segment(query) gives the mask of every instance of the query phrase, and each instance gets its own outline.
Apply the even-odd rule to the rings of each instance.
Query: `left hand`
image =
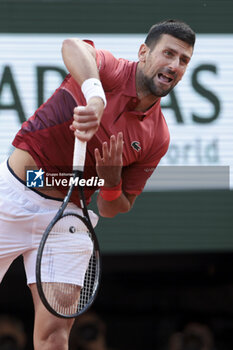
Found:
[[[102,157],[101,157],[99,149],[96,148],[95,150],[96,170],[99,178],[104,180],[104,187],[115,187],[120,183],[121,179],[121,175],[123,163],[123,142],[124,144],[123,137],[123,133],[119,132],[117,136],[113,135],[110,138],[110,143],[109,147],[106,141],[102,145]]]

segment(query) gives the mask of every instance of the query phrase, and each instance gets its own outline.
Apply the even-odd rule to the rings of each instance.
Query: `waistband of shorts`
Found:
[[[26,183],[17,176],[10,167],[8,163],[8,160],[5,160],[4,162],[0,164],[0,174],[3,179],[11,186],[17,191],[23,192],[24,196],[30,201],[34,202],[36,204],[41,206],[46,207],[50,206],[58,208],[61,204],[62,203],[62,199],[54,199],[45,195],[40,194],[39,192],[26,186]],[[73,203],[68,203],[68,204],[67,208],[72,209],[77,209],[78,207]]]

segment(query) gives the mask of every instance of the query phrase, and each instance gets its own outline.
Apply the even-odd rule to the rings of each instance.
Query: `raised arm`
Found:
[[[95,50],[92,46],[85,42],[79,39],[67,39],[63,41],[62,50],[62,54],[63,60],[68,70],[77,82],[81,86],[84,81],[90,78],[95,78],[99,79],[99,75],[97,66],[96,61],[96,57]]]
[[[74,110],[74,120],[71,126],[71,128],[79,139],[83,141],[89,141],[98,129],[100,122],[106,103],[105,94],[101,84],[96,61],[95,49],[90,45],[79,39],[67,39],[63,41],[62,50],[62,54],[63,60],[69,72],[81,87],[83,93],[86,99],[87,103],[86,107],[80,111],[77,107]]]

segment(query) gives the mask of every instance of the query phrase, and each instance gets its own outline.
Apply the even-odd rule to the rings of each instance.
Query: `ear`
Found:
[[[144,43],[140,46],[138,53],[138,55],[139,61],[144,63],[146,60],[147,54],[149,50],[148,46]]]

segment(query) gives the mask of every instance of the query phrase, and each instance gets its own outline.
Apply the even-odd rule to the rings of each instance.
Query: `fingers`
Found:
[[[99,149],[97,147],[94,151],[95,158],[96,162],[96,166],[98,167],[102,165],[102,160]]]
[[[107,142],[103,142],[102,147],[102,157],[100,151],[97,147],[95,150],[96,170],[99,178],[104,179],[105,186],[112,187],[116,186],[120,182],[123,163],[123,159],[122,155],[123,151],[123,136],[122,132],[118,132],[117,136],[113,135],[110,138],[109,146]]]
[[[117,136],[117,138],[115,135],[111,135],[110,140],[109,147],[107,143],[108,142],[103,142],[102,147],[102,157],[101,157],[99,149],[95,149],[95,153],[96,163],[97,166],[102,165],[120,165],[122,161],[123,145],[123,133],[119,132]]]
[[[123,134],[124,133],[120,132],[116,135],[118,136],[116,138],[115,135],[113,135],[110,137],[110,141],[109,152],[111,156],[111,157],[115,157],[117,158],[121,156],[123,151]]]
[[[117,136],[117,147],[116,152],[117,154],[115,155],[119,156],[122,155],[123,151],[123,143],[124,145],[123,137],[123,133],[121,132],[119,132]]]
[[[78,116],[78,118],[77,116],[73,122],[73,126],[74,128],[79,130],[80,131],[87,131],[91,128],[93,128],[98,127],[99,123],[97,118],[94,118],[92,119],[88,117],[89,118],[83,118]]]
[[[94,134],[97,130],[99,126],[101,117],[101,113],[99,113],[98,109],[92,106],[82,106],[82,108],[81,109],[79,105],[78,107],[74,108],[73,119],[74,117],[72,124],[70,125],[70,129],[75,132],[74,133],[76,137],[83,141],[89,141],[90,139]]]
[[[82,131],[88,130],[88,128],[96,127],[99,125],[99,121],[97,113],[90,107],[88,109],[88,107],[81,109],[80,110],[77,106],[74,110],[73,119],[74,117],[73,126],[74,128],[79,130]]]
[[[104,142],[102,146],[102,150],[103,160],[102,158],[103,163],[104,163],[109,160],[109,154],[107,142]]]
[[[83,131],[82,132],[77,130],[76,129],[74,133],[75,137],[76,137],[80,140],[84,142],[88,142],[93,136],[96,130],[92,129],[88,131],[87,132]]]

